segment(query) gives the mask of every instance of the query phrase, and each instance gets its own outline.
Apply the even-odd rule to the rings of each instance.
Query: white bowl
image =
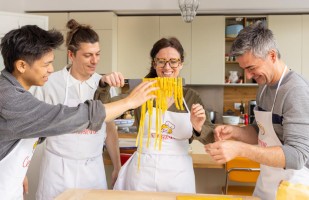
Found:
[[[226,124],[235,125],[239,124],[240,117],[238,116],[223,116],[223,123]]]
[[[124,127],[129,127],[133,125],[134,123],[134,119],[118,119],[114,120],[116,126],[119,127],[123,128]]]

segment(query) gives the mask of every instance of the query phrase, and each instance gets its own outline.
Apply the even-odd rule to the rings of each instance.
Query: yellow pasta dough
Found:
[[[148,81],[157,80],[151,87],[158,87],[159,89],[153,92],[156,96],[156,102],[155,106],[156,114],[155,112],[156,122],[155,127],[156,127],[154,147],[156,149],[161,150],[162,144],[162,134],[161,130],[162,120],[162,116],[168,108],[168,104],[167,99],[173,96],[176,108],[180,110],[184,110],[183,103],[183,95],[182,82],[182,78],[175,78],[159,77],[154,78],[144,78],[143,81]],[[140,118],[138,134],[136,142],[136,146],[139,146],[138,151],[139,149],[139,156],[141,155],[143,144],[143,140],[145,123],[145,119],[146,111],[148,111],[149,118],[148,123],[148,135],[146,147],[149,148],[150,138],[150,130],[152,125],[153,109],[154,100],[150,99],[142,105],[141,112],[141,118]],[[140,165],[140,157],[138,156],[138,168]]]

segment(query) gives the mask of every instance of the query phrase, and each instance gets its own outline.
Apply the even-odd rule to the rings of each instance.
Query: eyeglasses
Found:
[[[156,65],[156,67],[163,68],[164,68],[167,63],[169,63],[169,66],[174,69],[175,68],[179,67],[180,63],[180,59],[170,58],[172,59],[168,60],[160,58],[155,58],[154,61]]]

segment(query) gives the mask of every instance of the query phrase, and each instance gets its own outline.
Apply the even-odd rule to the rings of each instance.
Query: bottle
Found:
[[[244,116],[244,120],[245,120],[244,124],[247,125],[249,124],[249,118],[247,113],[245,113]]]
[[[244,114],[244,108],[243,101],[241,101],[240,107],[239,107],[241,115],[242,114]]]
[[[243,101],[241,101],[241,104],[239,108],[240,108],[240,122],[238,123],[244,124],[245,123],[244,110]]]

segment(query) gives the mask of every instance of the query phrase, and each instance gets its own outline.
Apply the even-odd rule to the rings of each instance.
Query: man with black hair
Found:
[[[61,45],[63,41],[63,37],[60,32],[54,30],[50,31],[46,31],[34,25],[27,25],[9,32],[3,37],[0,45],[5,67],[0,76],[0,181],[0,189],[1,199],[22,199],[23,188],[22,184],[35,148],[42,140],[37,138],[57,135],[65,133],[81,131],[87,128],[91,130],[96,131],[101,128],[103,121],[109,121],[120,115],[125,111],[139,106],[150,98],[156,98],[149,93],[157,89],[149,87],[154,82],[143,83],[138,86],[127,98],[119,101],[107,104],[103,104],[99,101],[90,100],[75,107],[68,107],[60,104],[56,105],[47,104],[38,100],[28,92],[29,88],[34,85],[39,86],[43,86],[48,79],[48,77],[53,71],[52,63],[54,59],[54,55],[53,50]]]

